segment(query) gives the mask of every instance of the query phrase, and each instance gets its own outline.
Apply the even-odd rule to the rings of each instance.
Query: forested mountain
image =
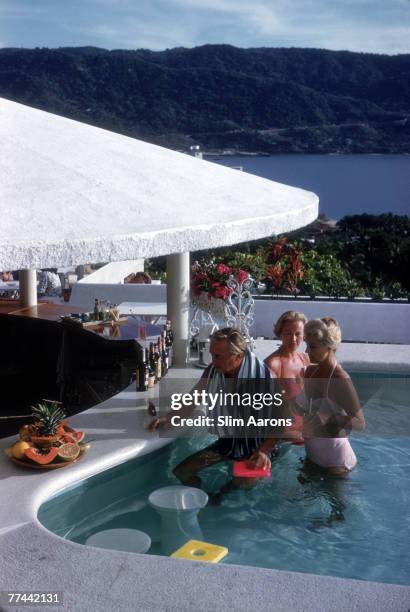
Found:
[[[410,152],[410,55],[390,56],[314,49],[282,48],[241,49],[226,45],[207,45],[193,49],[177,48],[160,52],[144,50],[128,51],[109,51],[92,47],[72,48],[0,49],[0,96],[95,125],[175,148],[199,143],[206,150],[225,149],[271,153],[278,152]]]

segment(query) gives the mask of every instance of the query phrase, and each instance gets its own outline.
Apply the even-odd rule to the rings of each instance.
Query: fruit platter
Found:
[[[84,433],[71,428],[65,418],[64,413],[59,402],[49,400],[45,400],[32,408],[33,424],[24,424],[19,431],[19,439],[10,447],[6,449],[6,454],[15,464],[32,469],[53,469],[65,467],[79,460],[90,446],[84,443]]]

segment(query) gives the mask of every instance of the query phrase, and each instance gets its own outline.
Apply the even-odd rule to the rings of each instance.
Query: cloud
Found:
[[[246,27],[247,22],[251,26],[253,25],[259,33],[264,34],[272,32],[277,27],[279,22],[277,14],[272,2],[261,1],[243,0],[171,0],[170,3],[182,9],[194,9],[204,13],[208,13],[208,19],[217,20],[223,13],[226,22],[232,21],[241,23],[241,27]]]
[[[190,47],[207,43],[223,43],[246,47],[254,46],[293,46],[391,53],[410,52],[410,0],[404,0],[68,0],[1,0],[0,12],[1,18],[0,36],[4,43],[13,46],[36,46],[93,45],[111,48],[148,48],[156,50],[177,46]]]

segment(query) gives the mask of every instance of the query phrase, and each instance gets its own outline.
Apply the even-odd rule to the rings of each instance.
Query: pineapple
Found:
[[[44,400],[43,403],[40,403],[32,407],[32,415],[35,420],[36,427],[38,436],[55,436],[57,432],[57,428],[60,423],[65,417],[64,413],[59,402],[50,400]]]

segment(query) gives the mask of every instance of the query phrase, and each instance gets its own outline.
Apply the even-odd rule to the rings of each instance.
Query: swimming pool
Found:
[[[358,457],[358,468],[344,481],[307,480],[301,472],[303,449],[294,447],[274,465],[270,480],[259,483],[252,491],[237,491],[226,494],[220,506],[207,506],[200,514],[199,519],[205,540],[228,547],[230,552],[223,563],[247,565],[408,585],[408,542],[410,538],[410,520],[408,514],[410,499],[409,475],[410,459],[410,441],[409,378],[370,376],[353,376],[366,410],[367,433],[352,436],[352,443]],[[146,502],[151,490],[177,482],[171,475],[171,467],[207,441],[184,439],[150,456],[133,460],[86,480],[50,499],[39,508],[38,518],[43,525],[60,536],[82,544],[90,535],[103,529],[126,527],[145,530],[153,538],[150,554],[160,554],[159,523],[156,513]],[[216,466],[204,472],[204,485],[207,490],[217,490],[227,477],[228,466]]]

